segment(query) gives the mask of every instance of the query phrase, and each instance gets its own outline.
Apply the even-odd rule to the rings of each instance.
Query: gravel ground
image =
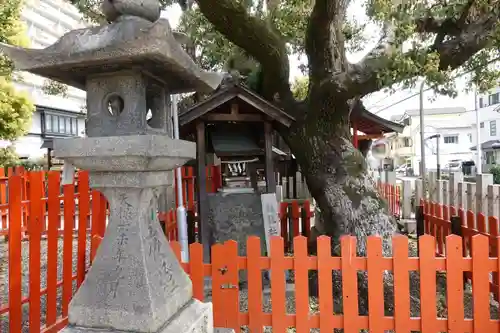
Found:
[[[0,239],[0,301],[3,307],[8,301],[8,243]],[[22,288],[23,298],[28,296],[29,290],[29,241],[22,241]],[[41,289],[46,288],[47,258],[47,240],[42,238],[41,245]],[[58,281],[62,280],[63,239],[59,237],[58,244]],[[23,329],[22,333],[29,332],[29,304],[23,305],[23,317],[22,321]],[[7,314],[0,316],[0,332],[8,332],[9,323],[9,319]],[[76,275],[77,251],[77,247],[78,237],[73,238],[73,275]],[[41,296],[41,325],[45,325],[46,296]],[[62,286],[58,288],[57,301],[57,315],[61,315]],[[86,249],[87,265],[90,252],[90,238],[87,238],[86,245]],[[76,281],[73,282],[73,292],[76,292]]]
[[[0,240],[0,299],[3,306],[8,300],[8,264],[7,260],[8,244]],[[446,275],[443,273],[437,273],[437,304],[438,316],[442,318],[446,318]],[[28,242],[22,242],[22,270],[23,276],[22,283],[23,297],[28,296],[29,286],[29,255]],[[420,309],[418,297],[420,288],[418,278],[415,279],[411,278],[411,303],[413,315],[419,315]],[[46,288],[47,254],[47,241],[42,239],[41,246],[41,288]],[[472,289],[470,283],[467,283],[464,291],[465,318],[472,318],[473,310]],[[286,311],[291,314],[295,313],[295,296],[293,292],[287,292],[286,307]],[[240,291],[240,311],[244,312],[248,311],[248,297],[247,290],[243,288]],[[59,239],[58,246],[58,280],[62,279],[62,248],[63,244],[62,239]],[[29,315],[29,307],[27,304],[23,306],[23,329],[22,333],[29,332],[28,313]],[[490,314],[492,319],[498,319],[499,304],[490,298]],[[263,312],[271,312],[271,301],[269,293],[263,293]],[[318,299],[315,297],[310,297],[309,307],[311,315],[319,311]],[[0,317],[0,332],[8,332],[8,315],[4,315]],[[41,304],[41,318],[42,326],[45,322],[45,317],[46,297],[42,295]],[[77,239],[75,238],[73,242],[73,273],[76,274],[76,259]],[[410,243],[409,256],[416,256],[416,242],[412,241]],[[58,290],[57,302],[58,304],[58,316],[61,312],[61,296],[62,290],[61,286]],[[211,301],[211,291],[207,290],[205,296],[206,301]],[[90,248],[90,242],[87,238],[87,257],[88,259]],[[266,327],[263,332],[272,332],[272,328]],[[242,332],[249,332],[248,327],[242,327]],[[295,328],[289,328],[287,332],[295,332]],[[311,329],[311,332],[319,332],[319,329]],[[334,332],[341,332],[341,330],[337,330]],[[291,275],[292,279],[293,284],[293,275]]]

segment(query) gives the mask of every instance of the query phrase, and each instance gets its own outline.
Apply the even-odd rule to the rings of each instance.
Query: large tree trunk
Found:
[[[314,117],[308,112],[308,116],[288,133],[286,140],[295,156],[308,185],[310,191],[321,211],[321,217],[315,219],[315,225],[311,234],[313,239],[319,235],[327,235],[332,237],[332,249],[334,253],[340,253],[338,239],[344,235],[353,235],[357,237],[357,249],[359,255],[366,255],[366,236],[375,235],[383,237],[385,255],[391,255],[391,239],[396,229],[395,222],[389,214],[386,202],[379,194],[372,179],[367,172],[367,165],[364,157],[359,150],[352,145],[348,119],[350,112],[339,112],[330,110],[330,112],[315,112]],[[310,249],[314,249],[315,245],[313,240]]]
[[[351,142],[348,106],[347,102],[342,109],[335,109],[328,112],[317,112],[308,109],[306,117],[294,126],[285,138],[297,160],[311,193],[320,209],[320,218],[316,217],[309,241],[309,253],[316,254],[316,238],[320,235],[331,236],[332,255],[341,255],[339,238],[345,235],[352,235],[357,237],[357,255],[366,257],[366,236],[377,235],[382,237],[384,255],[392,255],[392,237],[396,230],[395,222],[388,212],[388,206],[375,187],[374,180],[368,175],[365,157]],[[359,313],[365,316],[368,312],[368,288],[366,272],[358,272],[358,299]],[[341,272],[335,270],[332,274],[334,309],[335,313],[343,313]],[[385,284],[384,292],[386,315],[393,315],[393,299],[392,274],[384,274]],[[317,273],[311,270],[309,285],[310,295],[319,296]]]

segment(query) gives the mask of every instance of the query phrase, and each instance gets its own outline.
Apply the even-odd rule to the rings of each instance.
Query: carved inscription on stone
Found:
[[[160,229],[158,218],[150,218],[147,227],[147,232],[145,242],[147,245],[147,256],[154,261],[158,268],[156,272],[162,282],[163,291],[166,292],[173,293],[178,287],[173,275],[173,265],[171,261],[175,261],[175,257],[169,258],[165,254],[165,250],[171,251],[168,247],[166,250],[163,246],[162,241],[165,242],[165,236],[159,231]]]
[[[263,217],[265,232],[267,252],[270,253],[270,236],[279,236],[280,224],[278,213],[277,201],[275,193],[261,194],[262,209],[263,211]]]

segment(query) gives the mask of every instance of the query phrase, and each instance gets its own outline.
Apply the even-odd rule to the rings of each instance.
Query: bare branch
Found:
[[[233,0],[196,0],[201,11],[204,15],[215,27],[220,32],[236,45],[243,49],[261,64],[266,82],[273,82],[265,86],[272,86],[266,94],[272,96],[277,91],[280,95],[282,100],[293,99],[289,84],[289,64],[286,45],[277,32],[270,28],[268,23],[256,17],[250,15],[247,11],[245,7]],[[236,26],[230,22],[237,22]]]

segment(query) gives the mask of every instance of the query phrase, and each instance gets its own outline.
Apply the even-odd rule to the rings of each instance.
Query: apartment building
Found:
[[[476,138],[475,131],[472,125],[474,123],[469,118],[472,113],[464,108],[460,107],[451,107],[447,108],[429,108],[424,110],[424,124],[425,152],[425,156],[427,169],[435,169],[437,164],[437,139],[426,139],[436,134],[439,134],[439,143],[440,163],[442,166],[452,160],[460,159],[463,160],[468,160],[473,158],[473,154],[470,149],[475,143]],[[418,109],[405,111],[403,114],[392,116],[390,120],[406,124],[403,133],[387,138],[390,143],[391,156],[394,160],[395,166],[403,164],[410,164],[416,173],[418,173],[421,156],[420,121],[420,113]]]
[[[23,81],[14,83],[18,89],[28,92],[36,106],[36,110],[33,116],[31,127],[27,135],[17,140],[14,144],[19,155],[24,158],[40,158],[47,154],[47,148],[41,148],[45,141],[55,137],[82,136],[85,132],[85,116],[82,112],[85,105],[85,92],[70,87],[65,96],[57,96],[45,94],[43,88],[47,81],[43,78],[29,73],[22,73]],[[44,48],[56,42],[58,38],[68,31],[86,26],[77,9],[64,0],[25,0],[21,18],[27,26],[27,33],[30,39],[32,48]]]
[[[491,166],[500,164],[500,86],[488,92],[478,96],[478,106],[480,126],[480,139],[482,150],[483,171],[488,170]],[[471,150],[476,151],[476,145],[475,143]],[[475,120],[473,126],[475,129]]]

